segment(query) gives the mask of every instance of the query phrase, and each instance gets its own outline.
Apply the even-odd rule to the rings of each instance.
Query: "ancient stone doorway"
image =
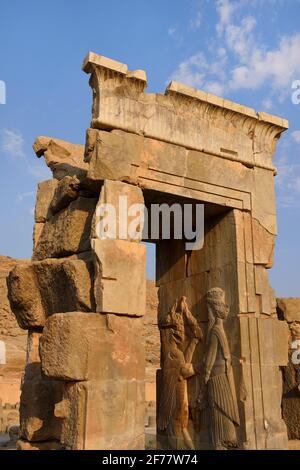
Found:
[[[45,402],[39,399],[32,409],[21,408],[22,436],[20,447],[27,448],[37,441],[45,448],[90,449],[136,449],[144,447],[144,353],[141,340],[142,318],[145,312],[145,247],[128,233],[111,239],[99,236],[96,228],[102,217],[98,210],[102,204],[118,205],[119,196],[126,196],[131,205],[166,201],[204,203],[206,208],[204,249],[197,251],[184,250],[183,239],[157,241],[157,283],[159,287],[159,320],[163,349],[158,398],[159,403],[158,426],[166,448],[197,448],[206,445],[208,429],[214,449],[233,442],[246,449],[283,449],[287,447],[287,433],[281,414],[281,379],[279,367],[287,364],[287,325],[277,320],[275,295],[268,281],[268,269],[272,267],[276,232],[276,217],[273,156],[277,141],[289,124],[284,120],[174,82],[170,83],[164,95],[144,92],[147,82],[145,71],[129,71],[127,65],[89,52],[82,68],[91,75],[90,84],[93,90],[92,123],[87,131],[85,147],[46,137],[39,137],[33,146],[38,157],[44,156],[54,178],[39,186],[32,263],[13,270],[9,277],[9,293],[11,304],[21,326],[28,331],[28,363],[37,362],[37,375],[27,377],[23,385],[24,397],[40,387],[45,391]],[[199,387],[198,377],[205,379],[210,400],[229,413],[227,417],[211,406],[205,409]],[[208,413],[208,421],[214,426],[199,425],[197,416],[204,408]],[[57,386],[59,399],[54,403],[51,389]],[[198,369],[205,350],[206,370]]]
[[[208,423],[200,423],[197,405],[202,385],[205,344],[208,321],[206,301],[206,294],[211,288],[218,287],[223,289],[230,307],[230,314],[225,326],[225,331],[229,331],[228,337],[233,360],[233,369],[236,382],[239,383],[240,367],[239,361],[240,353],[237,349],[239,342],[239,331],[237,319],[237,308],[238,304],[236,287],[237,282],[236,259],[237,242],[235,228],[234,212],[226,208],[212,204],[205,204],[205,211],[204,228],[205,233],[204,246],[200,251],[185,250],[186,240],[182,239],[160,240],[156,242],[156,283],[159,288],[158,323],[161,334],[161,368],[157,373],[157,438],[158,446],[163,449],[182,448],[209,448]],[[166,357],[170,355],[171,344],[165,334],[164,323],[174,305],[185,297],[192,320],[199,326],[203,333],[202,340],[197,341],[195,347],[189,352],[189,366],[194,370],[188,374],[185,386],[186,390],[182,390],[182,394],[187,394],[177,406],[182,409],[165,410],[175,398],[176,390],[174,379],[184,365],[177,360],[173,361],[168,372],[163,370],[168,367]],[[162,418],[161,414],[167,413],[167,420],[172,421],[172,413],[178,413],[178,420],[184,420],[185,407],[188,407],[187,429],[182,433],[181,424],[179,421],[177,431],[164,422],[165,430],[159,429]],[[183,350],[190,348],[191,338],[189,328],[185,321],[183,336]],[[160,195],[159,200],[160,204],[174,204],[173,198]],[[178,198],[177,203],[197,204],[197,202],[186,199]],[[237,428],[238,440],[242,442],[241,429]],[[166,397],[165,387],[169,388],[169,396]],[[159,196],[153,195],[152,201],[157,201]],[[144,199],[149,201],[149,194]]]

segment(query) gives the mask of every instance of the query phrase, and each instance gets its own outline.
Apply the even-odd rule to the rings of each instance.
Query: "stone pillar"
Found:
[[[20,326],[28,331],[27,359],[21,397],[21,439],[18,444],[19,449],[44,449],[51,448],[80,449],[142,449],[144,445],[144,345],[140,335],[145,307],[145,248],[140,242],[141,234],[135,239],[128,238],[126,231],[124,239],[99,239],[97,229],[101,204],[110,204],[117,213],[117,233],[125,219],[128,225],[132,221],[119,209],[119,194],[130,208],[131,204],[144,203],[141,189],[124,183],[105,180],[100,188],[87,189],[83,182],[83,147],[81,151],[82,165],[78,157],[78,148],[66,143],[39,139],[34,146],[42,151],[56,178],[39,184],[35,216],[36,220],[32,263],[17,266],[9,275],[9,292],[11,305]],[[64,175],[72,161],[73,165],[72,175]],[[58,161],[61,154],[64,162]]]
[[[214,287],[223,289],[229,309],[229,314],[224,326],[231,354],[236,397],[239,410],[240,425],[236,429],[239,447],[250,449],[282,449],[287,448],[286,426],[282,418],[281,407],[282,383],[280,367],[287,364],[288,329],[286,323],[278,320],[276,312],[276,302],[273,291],[269,284],[266,268],[272,266],[273,238],[250,214],[237,210],[205,220],[205,238],[203,250],[197,251],[185,252],[183,241],[167,241],[158,243],[157,254],[157,283],[159,287],[159,323],[168,316],[171,307],[178,298],[185,295],[189,307],[199,326],[205,334],[207,330],[208,314],[205,295]],[[198,341],[192,360],[193,368],[199,374],[193,374],[187,379],[188,400],[190,412],[189,432],[196,448],[209,448],[207,424],[202,424],[199,430],[196,401],[199,396],[204,372],[201,368],[207,347],[204,342]],[[158,375],[158,409],[162,395],[161,371]],[[160,440],[163,448],[169,448],[170,444],[166,439]],[[189,340],[188,332],[185,344]],[[166,436],[158,430],[159,435]]]

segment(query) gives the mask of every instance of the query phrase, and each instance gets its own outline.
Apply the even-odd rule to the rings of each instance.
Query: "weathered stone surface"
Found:
[[[20,263],[25,263],[27,260],[19,260],[3,256],[0,256],[0,342],[1,346],[0,375],[0,426],[1,432],[6,432],[8,426],[18,423],[19,407],[17,404],[20,402],[20,388],[21,378],[23,374],[26,355],[26,333],[19,328],[15,317],[11,309],[8,297],[7,280],[10,270]],[[2,414],[2,405],[4,408]]]
[[[140,160],[137,150],[141,148],[141,141],[135,136],[125,133],[119,133],[118,131],[106,132],[102,132],[92,129],[87,129],[86,151],[85,158],[89,163],[87,178],[90,181],[98,184],[105,179],[137,183],[137,167],[133,164],[140,165]],[[138,149],[134,149],[137,144]]]
[[[275,236],[268,231],[256,220],[252,219],[253,238],[254,258],[254,263],[257,264],[264,265],[267,269],[272,268],[273,264],[274,253],[275,243]]]
[[[300,322],[300,298],[299,298],[293,297],[295,298],[278,298],[277,301],[277,305],[278,313],[282,318],[288,322]]]
[[[194,151],[175,145],[118,130],[107,132],[88,128],[87,135],[86,158],[90,165],[87,176],[88,182],[100,185],[102,181],[106,179],[123,181],[136,184],[146,189],[170,193],[174,193],[174,186],[176,186],[175,194],[181,196],[238,208],[251,209],[251,201],[249,195],[255,183],[253,171],[239,163]]]
[[[113,313],[137,316],[143,316],[145,312],[146,285],[145,280],[146,258],[146,249],[144,245],[123,240],[92,239],[92,248],[94,255],[95,277],[94,292],[97,312]]]
[[[89,311],[94,310],[93,283],[93,264],[90,258],[82,255],[81,258],[74,258],[50,259],[39,262],[33,262],[29,264],[17,266],[10,274],[8,279],[8,283],[10,290],[10,299],[11,307],[15,314],[21,328],[25,329],[43,326],[47,317],[54,313],[78,310],[85,311]]]
[[[38,245],[39,239],[43,230],[45,224],[43,223],[35,223],[33,229],[33,249],[34,251],[37,245]]]
[[[0,339],[5,340],[9,337],[16,338],[21,335],[23,339],[27,337],[24,332],[19,329],[15,316],[11,310],[8,296],[7,283],[7,279],[11,270],[16,266],[23,264],[28,262],[25,260],[18,260],[8,257],[0,256]]]
[[[28,337],[27,358],[24,377],[21,390],[20,415],[20,438],[29,441],[38,441],[59,440],[61,427],[61,420],[55,416],[54,412],[55,404],[61,401],[63,388],[63,383],[51,380],[42,376],[38,350],[40,333],[30,332]]]
[[[141,189],[132,185],[117,181],[105,180],[102,187],[93,220],[92,227],[92,238],[100,238],[105,229],[113,229],[111,236],[117,239],[126,239],[132,241],[141,241],[143,228],[140,218],[144,211],[144,201],[143,194]],[[111,224],[111,219],[108,219],[108,207],[106,210],[104,205],[109,205],[114,212],[112,212],[114,224]],[[109,226],[104,223],[106,216]],[[102,224],[104,225],[102,231]]]
[[[144,380],[144,347],[139,338],[142,326],[141,319],[94,313],[70,312],[72,313],[56,314],[51,316],[46,322],[40,344],[40,350],[43,373],[48,377],[71,381],[79,381],[95,379],[100,380]],[[106,367],[98,367],[99,359]]]
[[[255,183],[253,189],[252,213],[252,217],[258,221],[271,235],[277,235],[276,205],[274,179],[274,175],[272,171],[261,168],[253,168],[254,176],[254,181]],[[267,193],[268,197],[265,197]]]
[[[39,327],[43,325],[45,320],[41,296],[37,288],[36,282],[37,282],[35,274],[30,264],[29,265],[17,266],[10,273],[8,279],[9,297],[11,308],[15,315],[19,325],[22,328],[27,329],[31,327]]]
[[[48,137],[40,136],[36,140],[33,146],[34,151],[38,157],[44,156],[47,166],[52,170],[54,178],[59,180],[67,176],[71,176],[76,175],[80,177],[86,175],[87,165],[84,161],[84,146],[70,143],[62,140]]]
[[[35,223],[43,223],[47,221],[51,217],[52,213],[50,207],[55,191],[57,187],[58,181],[54,179],[50,180],[44,181],[40,183],[39,182],[36,201],[35,212]]]
[[[118,180],[136,184],[145,189],[165,193],[173,193],[179,196],[243,210],[252,210],[253,216],[257,223],[254,227],[255,261],[269,266],[272,262],[272,236],[277,234],[274,183],[274,172],[270,169],[256,167],[251,169],[239,162],[198,151],[191,150],[172,144],[118,130],[108,132],[91,129],[88,132],[86,158],[89,162],[87,182],[100,185],[104,179]],[[262,254],[262,247],[257,242],[257,237],[263,237],[263,228],[269,233],[269,238],[265,234],[266,245]],[[270,197],[265,197],[266,190]],[[170,156],[166,160],[165,155]]]
[[[135,379],[129,380],[116,379],[112,380],[107,379],[102,381],[71,382],[65,387],[64,398],[69,404],[69,409],[73,411],[63,419],[61,441],[67,449],[78,450],[99,450],[103,449],[118,450],[139,450],[144,449],[144,382]]]
[[[57,185],[56,189],[51,201],[51,210],[54,215],[61,210],[65,208],[74,200],[78,197],[79,193],[80,184],[80,180],[75,176],[65,176]]]
[[[53,216],[50,220],[46,222],[34,251],[33,260],[41,260],[46,258],[66,256],[90,250],[90,241],[91,225],[97,201],[95,198],[86,198],[80,197],[72,202],[69,206]]]
[[[241,353],[242,377],[244,388],[243,406],[247,417],[245,424],[245,431],[247,438],[247,448],[270,449],[287,449],[287,440],[286,427],[282,417],[281,405],[282,395],[282,379],[279,367],[287,364],[288,358],[288,329],[286,323],[273,318],[253,318],[240,316]],[[252,410],[256,410],[255,418]]]
[[[97,372],[97,367],[95,371],[91,367],[97,363],[93,363],[89,368],[90,356],[97,350],[98,351],[97,337],[101,338],[106,328],[106,317],[95,313],[86,314],[79,312],[71,312],[73,313],[55,314],[47,320],[44,329],[40,349],[43,373],[47,376],[70,381],[74,380],[83,381],[88,379],[89,373]]]

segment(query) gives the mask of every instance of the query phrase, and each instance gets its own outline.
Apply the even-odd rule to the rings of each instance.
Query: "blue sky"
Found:
[[[300,79],[300,2],[296,0],[215,0],[137,0],[87,0],[83,1],[61,0],[42,1],[3,0],[0,7],[0,79],[6,83],[7,93],[6,104],[0,104],[0,221],[0,253],[16,257],[30,257],[32,248],[33,207],[37,183],[51,176],[43,161],[37,159],[32,150],[32,143],[38,135],[52,136],[84,144],[85,130],[89,125],[91,114],[91,93],[88,84],[88,76],[80,70],[85,53],[90,50],[127,63],[130,69],[145,68],[148,76],[148,92],[162,92],[172,78],[252,107],[288,118],[290,122],[290,130],[279,142],[275,162],[280,174],[276,179],[279,235],[276,246],[276,263],[270,274],[278,296],[300,296],[300,289],[298,268],[300,264],[300,105],[292,104],[292,82]],[[153,267],[149,267],[149,275],[153,274]]]

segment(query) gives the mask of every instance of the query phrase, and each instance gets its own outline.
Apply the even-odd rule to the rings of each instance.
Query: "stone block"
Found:
[[[251,448],[264,449],[287,449],[287,438],[285,425],[282,419],[281,411],[282,389],[282,381],[280,367],[287,364],[288,356],[288,331],[286,323],[273,318],[262,318],[241,316],[239,317],[240,329],[240,351],[245,393],[244,402],[246,420],[245,425],[245,441]],[[255,409],[255,416],[252,415]],[[256,437],[254,440],[254,432]]]
[[[49,258],[66,256],[90,250],[90,241],[91,225],[97,201],[95,198],[87,198],[79,197],[66,208],[56,214],[48,221],[45,224],[34,251],[33,260],[40,260]]]
[[[85,158],[90,163],[86,181],[99,186],[104,179],[118,180],[136,184],[144,188],[175,194],[200,200],[215,202],[229,206],[247,209],[251,210],[251,203],[249,195],[255,186],[253,171],[239,163],[220,158],[197,151],[188,150],[183,147],[115,129],[110,132],[88,129],[87,133]]]
[[[87,178],[90,183],[96,183],[100,184],[104,179],[124,181],[137,184],[138,178],[138,168],[142,154],[143,139],[129,133],[114,131],[110,132],[100,131],[92,129],[87,129],[85,158],[89,163]]]
[[[142,319],[92,313],[72,312],[71,313],[55,314],[47,320],[40,343],[40,352],[43,372],[47,377],[70,381],[81,381],[94,379],[101,380],[143,380],[145,367],[144,352],[144,345],[139,336],[142,330]]]
[[[253,168],[254,176],[254,185],[252,191],[252,217],[258,221],[262,228],[264,228],[272,235],[277,235],[276,206],[274,180],[274,172],[263,168]]]
[[[54,259],[50,259],[39,262],[34,262],[29,264],[16,266],[11,272],[8,279],[9,295],[11,306],[21,328],[25,329],[39,327],[43,327],[46,318],[54,313],[77,310],[84,311],[90,311],[95,309],[93,293],[93,264],[90,258],[81,256],[81,258]]]
[[[297,297],[291,298],[278,298],[277,301],[277,307],[279,315],[281,315],[283,319],[287,321],[288,322],[300,322],[300,298],[295,298]]]
[[[112,236],[117,239],[126,239],[132,241],[141,241],[143,227],[142,220],[137,220],[143,215],[144,201],[143,194],[141,189],[135,186],[118,181],[105,180],[101,189],[100,195],[92,225],[92,238],[101,238],[100,227],[100,223],[104,224],[104,228],[113,230]],[[111,220],[108,216],[108,209],[104,210],[105,205],[111,206],[112,215],[116,214],[113,220],[114,224],[105,225],[103,217],[107,218],[108,223]]]
[[[59,180],[67,176],[71,176],[75,175],[79,177],[85,177],[88,166],[84,161],[84,146],[70,143],[63,140],[41,136],[34,141],[33,149],[38,157],[44,156],[47,166],[52,170],[54,178]]]
[[[146,294],[146,249],[144,245],[123,240],[92,239],[92,248],[94,255],[95,277],[94,292],[97,312],[124,314],[122,315],[143,316],[145,312]]]
[[[107,380],[70,383],[65,388],[64,398],[69,404],[69,408],[73,411],[63,421],[61,441],[65,448],[75,450],[142,450],[144,446],[144,382],[135,380],[120,380]]]
[[[255,265],[255,290],[256,294],[260,296],[260,313],[268,315],[275,313],[276,309],[274,305],[274,294],[273,290],[270,285],[269,280],[268,272],[264,265]]]
[[[50,208],[51,204],[58,182],[57,180],[53,179],[51,180],[44,181],[38,184],[38,188],[36,201],[35,212],[35,223],[41,223],[45,222],[51,217],[52,213]]]
[[[258,319],[258,333],[260,346],[261,362],[264,365],[268,365],[285,366],[288,362],[288,353],[289,331],[288,325],[284,322],[273,318],[267,318],[263,319]]]
[[[45,320],[43,304],[37,284],[36,276],[30,264],[28,265],[24,265],[16,266],[10,273],[7,280],[8,286],[8,295],[11,308],[17,320],[20,327],[24,329],[39,327],[43,325]]]
[[[42,375],[38,349],[39,347],[40,333],[36,332],[30,332],[28,339],[27,354],[27,359],[25,368],[25,372],[21,388],[20,413],[20,438],[29,441],[46,441],[54,439],[59,441],[61,426],[61,420],[54,415],[55,403],[62,401],[63,382],[48,379]]]
[[[52,198],[51,203],[51,208],[52,214],[55,214],[61,210],[65,208],[74,200],[78,197],[79,193],[80,184],[80,180],[75,176],[66,176],[57,184],[56,182],[56,189]]]
[[[263,265],[267,268],[272,268],[273,264],[275,243],[275,236],[268,231],[256,220],[252,218],[253,242],[254,264],[258,264]]]

